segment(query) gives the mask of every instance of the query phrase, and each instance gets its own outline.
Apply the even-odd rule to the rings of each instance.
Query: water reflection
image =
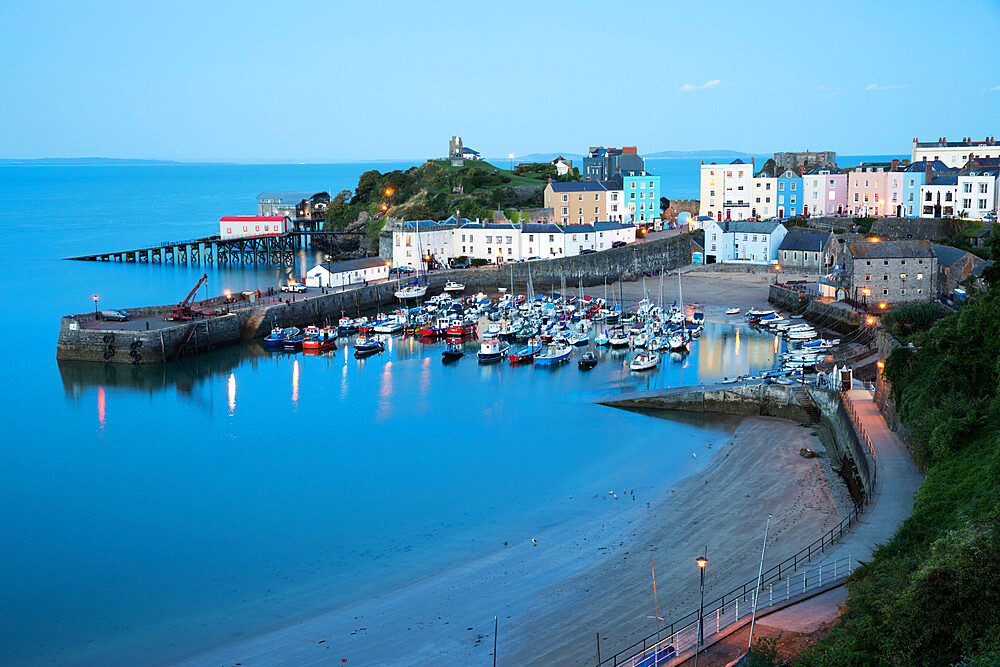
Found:
[[[103,386],[98,386],[98,398],[97,402],[98,412],[99,429],[103,430],[105,426],[105,394]]]
[[[231,373],[228,380],[227,387],[229,415],[230,417],[234,416],[236,401],[236,383],[235,374]]]
[[[297,406],[299,398],[299,360],[295,359],[293,362],[292,373],[292,403]]]

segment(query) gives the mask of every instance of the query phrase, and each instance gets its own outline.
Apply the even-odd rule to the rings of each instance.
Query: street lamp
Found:
[[[94,294],[92,298],[93,298],[94,305],[95,311],[95,319],[98,319],[98,295]]]
[[[391,188],[386,188],[384,192],[387,198],[392,196],[394,192],[395,191]]]
[[[887,308],[887,304],[884,302],[880,302],[878,306],[880,310],[884,310]]]
[[[513,171],[513,166],[512,162],[513,162],[514,155],[513,153],[509,153],[508,157],[510,162],[510,170]]]
[[[698,622],[699,637],[699,641],[698,645],[699,649],[704,644],[703,621],[704,599],[704,591],[705,569],[707,565],[707,558],[704,556],[697,558],[696,560],[700,573],[700,602]]]

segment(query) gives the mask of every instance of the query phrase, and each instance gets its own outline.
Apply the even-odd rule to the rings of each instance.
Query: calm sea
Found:
[[[388,353],[359,362],[342,350],[322,357],[272,354],[251,343],[162,367],[55,363],[59,316],[90,310],[94,293],[103,308],[179,302],[206,269],[202,267],[107,264],[63,261],[63,257],[214,234],[220,215],[255,213],[255,194],[266,189],[332,190],[351,188],[362,171],[410,166],[382,163],[318,165],[188,165],[128,167],[0,167],[2,311],[7,317],[6,353],[0,375],[8,407],[0,473],[0,662],[11,664],[165,662],[373,595],[566,521],[607,510],[606,504],[569,504],[564,499],[628,486],[647,497],[692,468],[691,447],[725,436],[725,431],[593,406],[592,397],[610,392],[691,383],[771,365],[771,339],[713,324],[686,360],[639,379],[628,374],[616,353],[586,376],[572,366],[547,371],[503,366],[479,367],[471,358],[443,367],[439,349],[401,338]],[[273,268],[210,268],[207,294],[278,284],[286,271]],[[668,194],[683,198],[697,193],[697,161],[661,161],[654,169],[672,178]]]

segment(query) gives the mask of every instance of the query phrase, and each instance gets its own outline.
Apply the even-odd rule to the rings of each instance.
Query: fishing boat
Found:
[[[329,349],[336,349],[337,328],[329,327],[320,328],[310,327],[306,330],[308,334],[310,329],[315,329],[315,332],[309,335],[302,343],[302,347],[304,351],[319,351]]]
[[[509,344],[496,338],[489,338],[482,341],[478,357],[480,363],[492,363],[500,360],[509,352]]]
[[[373,327],[373,331],[377,333],[387,333],[392,334],[402,332],[406,323],[405,316],[401,315],[390,315],[376,322]]]
[[[442,289],[446,292],[462,292],[465,288],[464,284],[453,281],[448,281]]]
[[[443,362],[449,362],[454,361],[464,356],[465,351],[463,343],[459,341],[451,341],[442,353],[442,358]]]
[[[725,310],[725,314],[728,315],[737,315],[741,312],[739,307],[730,307]]]
[[[296,327],[287,327],[289,328],[274,327],[269,335],[264,338],[265,345],[272,346],[283,346],[286,339],[290,337],[300,335],[300,330]]]
[[[636,354],[629,366],[631,371],[643,371],[650,370],[656,367],[660,360],[660,355],[655,352],[642,351]]]
[[[339,320],[337,329],[339,335],[351,335],[358,332],[358,323],[350,318],[346,317],[343,317]]]
[[[281,346],[286,350],[296,350],[301,349],[303,342],[308,337],[306,333],[300,331],[292,335],[286,336]]]
[[[588,345],[590,338],[588,333],[578,331],[569,335],[567,339],[568,344],[575,347],[584,346]]]
[[[526,345],[520,348],[515,352],[510,353],[508,358],[511,364],[526,363],[531,363],[536,355],[542,350],[542,345],[540,340],[535,338],[531,338]]]
[[[565,343],[552,343],[542,351],[535,355],[534,362],[536,366],[554,366],[566,362],[570,358],[572,351],[572,347]]]
[[[476,326],[475,323],[461,320],[453,319],[445,331],[448,336],[459,337],[468,336],[474,334],[476,330]],[[495,333],[499,334],[501,327],[497,326],[497,331]]]
[[[578,361],[578,368],[581,370],[589,370],[597,365],[598,361],[595,352],[589,351],[584,353]]]
[[[385,347],[385,343],[380,336],[370,336],[362,335],[357,338],[353,346],[355,351],[355,357],[361,357],[366,356],[384,351]]]

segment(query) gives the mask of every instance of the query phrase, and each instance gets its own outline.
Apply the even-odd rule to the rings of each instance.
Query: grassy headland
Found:
[[[987,270],[988,291],[969,300],[957,313],[946,315],[931,307],[912,307],[885,318],[904,346],[891,353],[884,370],[904,423],[914,435],[914,456],[927,474],[915,500],[912,514],[893,539],[875,552],[872,562],[859,569],[848,582],[850,596],[841,620],[828,638],[799,658],[797,664],[811,666],[846,665],[1000,665],[1000,334],[1000,272]],[[994,256],[1000,249],[999,237],[992,242]]]

